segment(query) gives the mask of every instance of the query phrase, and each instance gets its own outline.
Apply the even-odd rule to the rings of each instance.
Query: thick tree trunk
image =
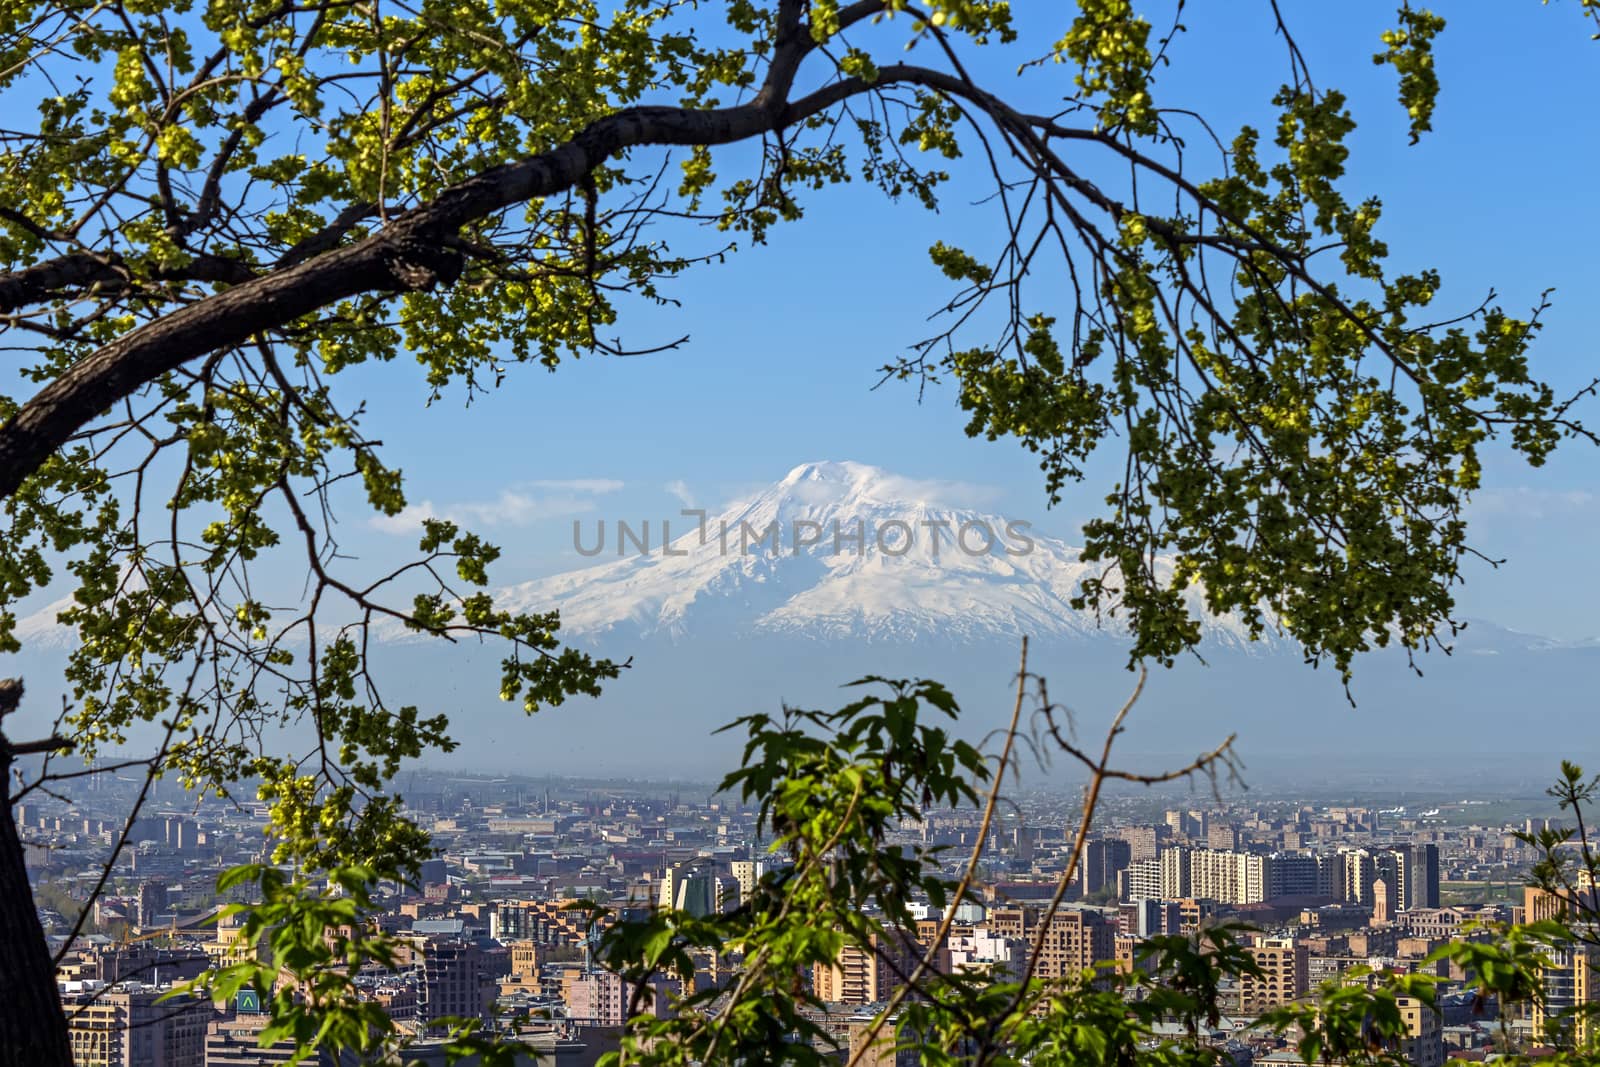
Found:
[[[10,795],[13,749],[9,740],[0,734],[0,1067],[73,1067],[69,1030],[59,997],[54,969],[27,875],[24,850],[15,824]],[[0,682],[0,716],[14,709],[21,694],[21,684],[10,679]]]
[[[0,803],[0,1067],[71,1067],[73,1062],[67,1025],[57,990],[55,973],[27,877],[23,852],[8,795]],[[5,774],[9,777],[9,760],[5,760]]]

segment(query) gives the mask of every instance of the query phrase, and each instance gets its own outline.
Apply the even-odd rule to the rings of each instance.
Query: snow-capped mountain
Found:
[[[673,644],[754,636],[912,644],[933,640],[958,644],[1018,638],[1121,641],[1126,637],[1125,621],[1113,611],[1100,616],[1070,604],[1086,578],[1103,577],[1114,587],[1118,576],[1103,564],[1084,562],[1075,548],[1034,531],[1027,522],[949,504],[937,487],[856,462],[814,462],[795,467],[785,477],[716,514],[647,520],[587,519],[574,533],[575,548],[605,562],[497,590],[494,599],[504,608],[534,612],[560,610],[563,638],[612,646],[648,638]],[[1600,649],[1600,639],[1573,643],[1512,631],[1475,619],[1452,643],[1469,655]],[[1293,653],[1293,642],[1271,630],[1253,642],[1241,618],[1207,614],[1197,587],[1186,592],[1191,610],[1202,622],[1203,648]],[[15,632],[25,648],[58,653],[76,645],[77,634],[57,619],[72,602],[69,594],[20,617]],[[421,639],[397,625],[378,625],[386,642],[412,645]],[[1170,577],[1173,561],[1161,557],[1155,565],[1158,577]]]
[[[1027,522],[936,503],[915,483],[875,467],[851,462],[817,462],[798,466],[780,481],[717,515],[643,524],[589,523],[577,533],[581,552],[613,556],[611,562],[513,586],[497,595],[501,606],[532,611],[560,609],[564,634],[684,638],[707,634],[762,634],[900,641],[931,637],[978,640],[994,637],[1115,637],[1124,633],[1122,621],[1071,606],[1084,578],[1103,576],[1104,564],[1083,562],[1075,548],[1032,531]],[[1214,644],[1242,647],[1253,644],[1240,618],[1206,617],[1206,639]],[[1159,561],[1157,574],[1170,574],[1170,561]],[[1191,590],[1192,606],[1199,607],[1199,592]]]
[[[498,703],[501,647],[468,642],[449,646],[391,627],[371,649],[387,690],[453,718],[462,766],[571,773],[720,775],[740,757],[742,732],[712,734],[733,717],[782,706],[838,707],[844,683],[867,676],[938,679],[962,700],[962,735],[975,742],[1008,721],[1021,634],[1031,636],[1030,670],[1049,677],[1051,698],[1087,717],[1122,706],[1133,683],[1120,619],[1099,619],[1070,605],[1083,580],[1101,573],[1070,546],[987,510],[950,505],[973,496],[938,491],[867,465],[814,462],[702,522],[673,516],[666,548],[660,522],[583,520],[575,542],[594,565],[497,591],[501,606],[562,613],[561,641],[633,666],[605,685],[601,697],[546,710],[529,723]],[[1362,657],[1355,684],[1360,709],[1353,709],[1337,672],[1308,670],[1293,642],[1275,635],[1251,644],[1238,618],[1206,618],[1202,663],[1187,657],[1150,675],[1124,754],[1165,768],[1238,731],[1248,753],[1302,760],[1354,759],[1365,770],[1374,751],[1449,759],[1476,752],[1513,708],[1521,737],[1590,738],[1600,643],[1555,641],[1477,621],[1455,641],[1457,655],[1425,657],[1426,679],[1394,649]],[[24,650],[6,669],[28,680],[43,731],[61,692],[61,655],[77,638],[55,618],[68,602],[61,599],[19,619]],[[1539,700],[1529,701],[1529,678],[1537,678]]]

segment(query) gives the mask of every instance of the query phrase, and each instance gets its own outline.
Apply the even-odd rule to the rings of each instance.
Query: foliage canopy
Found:
[[[502,612],[485,591],[498,550],[471,531],[431,520],[412,562],[387,575],[363,575],[337,555],[330,510],[347,481],[382,515],[404,507],[403,479],[363,430],[363,407],[337,385],[358,364],[417,358],[433,390],[493,388],[516,367],[628,350],[611,336],[630,302],[669,300],[667,282],[804,217],[808,194],[844,182],[935,207],[957,159],[990,172],[999,240],[987,250],[934,241],[929,254],[952,282],[938,330],[885,369],[892,377],[953,379],[973,435],[1013,439],[1037,454],[1052,500],[1102,451],[1121,455],[1125,474],[1084,530],[1085,554],[1106,567],[1081,600],[1132,625],[1134,659],[1169,662],[1199,640],[1184,588],[1202,586],[1207,607],[1282,629],[1343,672],[1373,644],[1425,649],[1451,628],[1452,586],[1471,550],[1462,508],[1481,480],[1482,448],[1498,438],[1537,465],[1566,437],[1593,438],[1528,361],[1540,317],[1487,304],[1434,312],[1442,274],[1389,268],[1377,197],[1348,188],[1346,142],[1356,122],[1339,91],[1314,83],[1288,26],[1277,20],[1292,77],[1271,93],[1272,125],[1221,133],[1162,95],[1156,72],[1182,55],[1180,21],[1155,25],[1128,0],[1079,0],[1051,40],[1021,41],[1006,0],[615,0],[51,0],[0,4],[0,329],[23,369],[23,388],[0,399],[0,649],[17,649],[15,604],[55,582],[71,583],[73,705],[58,733],[86,757],[154,722],[166,737],[147,768],[219,792],[253,776],[273,809],[274,862],[402,876],[428,847],[386,786],[403,760],[452,746],[445,717],[387,699],[366,655],[386,626],[503,646],[499,694],[531,710],[594,691],[620,668],[561,645],[555,614]],[[1429,131],[1439,89],[1431,55],[1444,21],[1404,4],[1372,57],[1393,69],[1413,140]],[[1026,56],[1025,77],[1058,103],[1039,115],[969,73],[985,47]],[[266,592],[287,566],[307,575],[306,595],[283,602]],[[277,727],[309,723],[315,747],[285,753]],[[1172,582],[1157,578],[1156,553],[1178,558]]]

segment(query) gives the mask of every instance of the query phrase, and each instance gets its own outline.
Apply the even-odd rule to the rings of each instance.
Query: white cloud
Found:
[[[592,510],[596,507],[592,500],[575,495],[537,496],[514,490],[503,490],[494,501],[459,504],[454,510],[469,524],[489,526],[522,525],[540,519]]]
[[[606,494],[621,490],[625,483],[615,479],[572,479],[568,480],[538,480],[526,483],[527,488],[565,491],[588,494]]]
[[[978,507],[997,503],[1004,495],[1004,491],[996,487],[951,480],[909,478],[891,474],[882,474],[872,481],[872,494],[882,499],[903,501],[951,507]]]
[[[1523,486],[1482,490],[1472,496],[1470,509],[1483,515],[1530,519],[1540,519],[1557,514],[1570,514],[1587,510],[1600,503],[1600,498],[1594,493],[1583,489],[1551,490]]]
[[[415,532],[427,519],[444,518],[472,528],[519,526],[540,520],[592,511],[596,506],[593,497],[620,490],[625,483],[612,479],[573,479],[569,480],[536,480],[501,490],[493,500],[458,502],[447,507],[438,507],[430,499],[408,505],[394,516],[376,516],[368,520],[373,528],[390,535],[405,535]]]
[[[394,535],[408,534],[420,527],[425,520],[440,517],[431,501],[425,500],[415,504],[409,504],[394,516],[380,515],[371,517],[368,521],[369,525],[382,532]]]
[[[696,500],[685,481],[681,479],[675,479],[665,484],[663,488],[678,499],[686,508],[693,509],[697,507]]]

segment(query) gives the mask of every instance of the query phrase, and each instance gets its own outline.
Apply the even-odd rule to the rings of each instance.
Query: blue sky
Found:
[[[993,212],[964,202],[975,175],[960,169],[940,217],[908,204],[892,205],[859,184],[810,196],[806,221],[772,232],[769,242],[672,285],[682,309],[638,315],[620,324],[628,340],[644,346],[687,333],[690,342],[674,352],[626,359],[589,358],[558,369],[514,368],[503,389],[466,407],[455,394],[426,411],[422,375],[399,364],[351,374],[349,388],[369,397],[373,426],[406,472],[412,502],[471,517],[508,552],[497,579],[516,580],[582,565],[570,542],[573,515],[651,518],[675,513],[680,495],[713,506],[812,459],[855,459],[910,476],[983,486],[984,504],[1068,539],[1109,486],[1093,479],[1048,513],[1035,461],[1014,445],[968,440],[949,391],[924,397],[893,383],[874,392],[875,370],[920,336],[946,285],[925,255],[935,238],[982,248],[995,227]],[[1362,126],[1353,139],[1351,194],[1381,196],[1395,267],[1439,266],[1446,277],[1441,305],[1466,310],[1494,287],[1508,309],[1526,309],[1546,286],[1557,288],[1536,357],[1540,374],[1572,388],[1596,375],[1600,304],[1589,292],[1600,234],[1591,188],[1600,153],[1600,50],[1572,4],[1474,0],[1439,5],[1451,22],[1437,49],[1443,92],[1433,134],[1410,148],[1390,73],[1369,62],[1393,9],[1386,3],[1310,4],[1284,3],[1319,82],[1346,90]],[[1480,548],[1510,560],[1499,572],[1476,566],[1459,597],[1465,614],[1563,638],[1600,634],[1600,582],[1589,563],[1600,506],[1600,454],[1573,444],[1548,467],[1535,472],[1495,451],[1474,517]],[[1269,97],[1286,74],[1265,1],[1202,0],[1192,3],[1158,102],[1197,108],[1226,131],[1246,122],[1270,127]],[[1059,6],[1024,1],[1016,5],[1032,42],[1059,35]],[[1043,106],[1063,92],[1064,67],[1025,77],[1016,90]],[[354,515],[349,545],[379,557],[399,544]],[[1014,56],[996,56],[979,76],[1009,87]],[[687,232],[674,242],[714,244],[717,234]],[[1600,425],[1600,401],[1584,409]]]

